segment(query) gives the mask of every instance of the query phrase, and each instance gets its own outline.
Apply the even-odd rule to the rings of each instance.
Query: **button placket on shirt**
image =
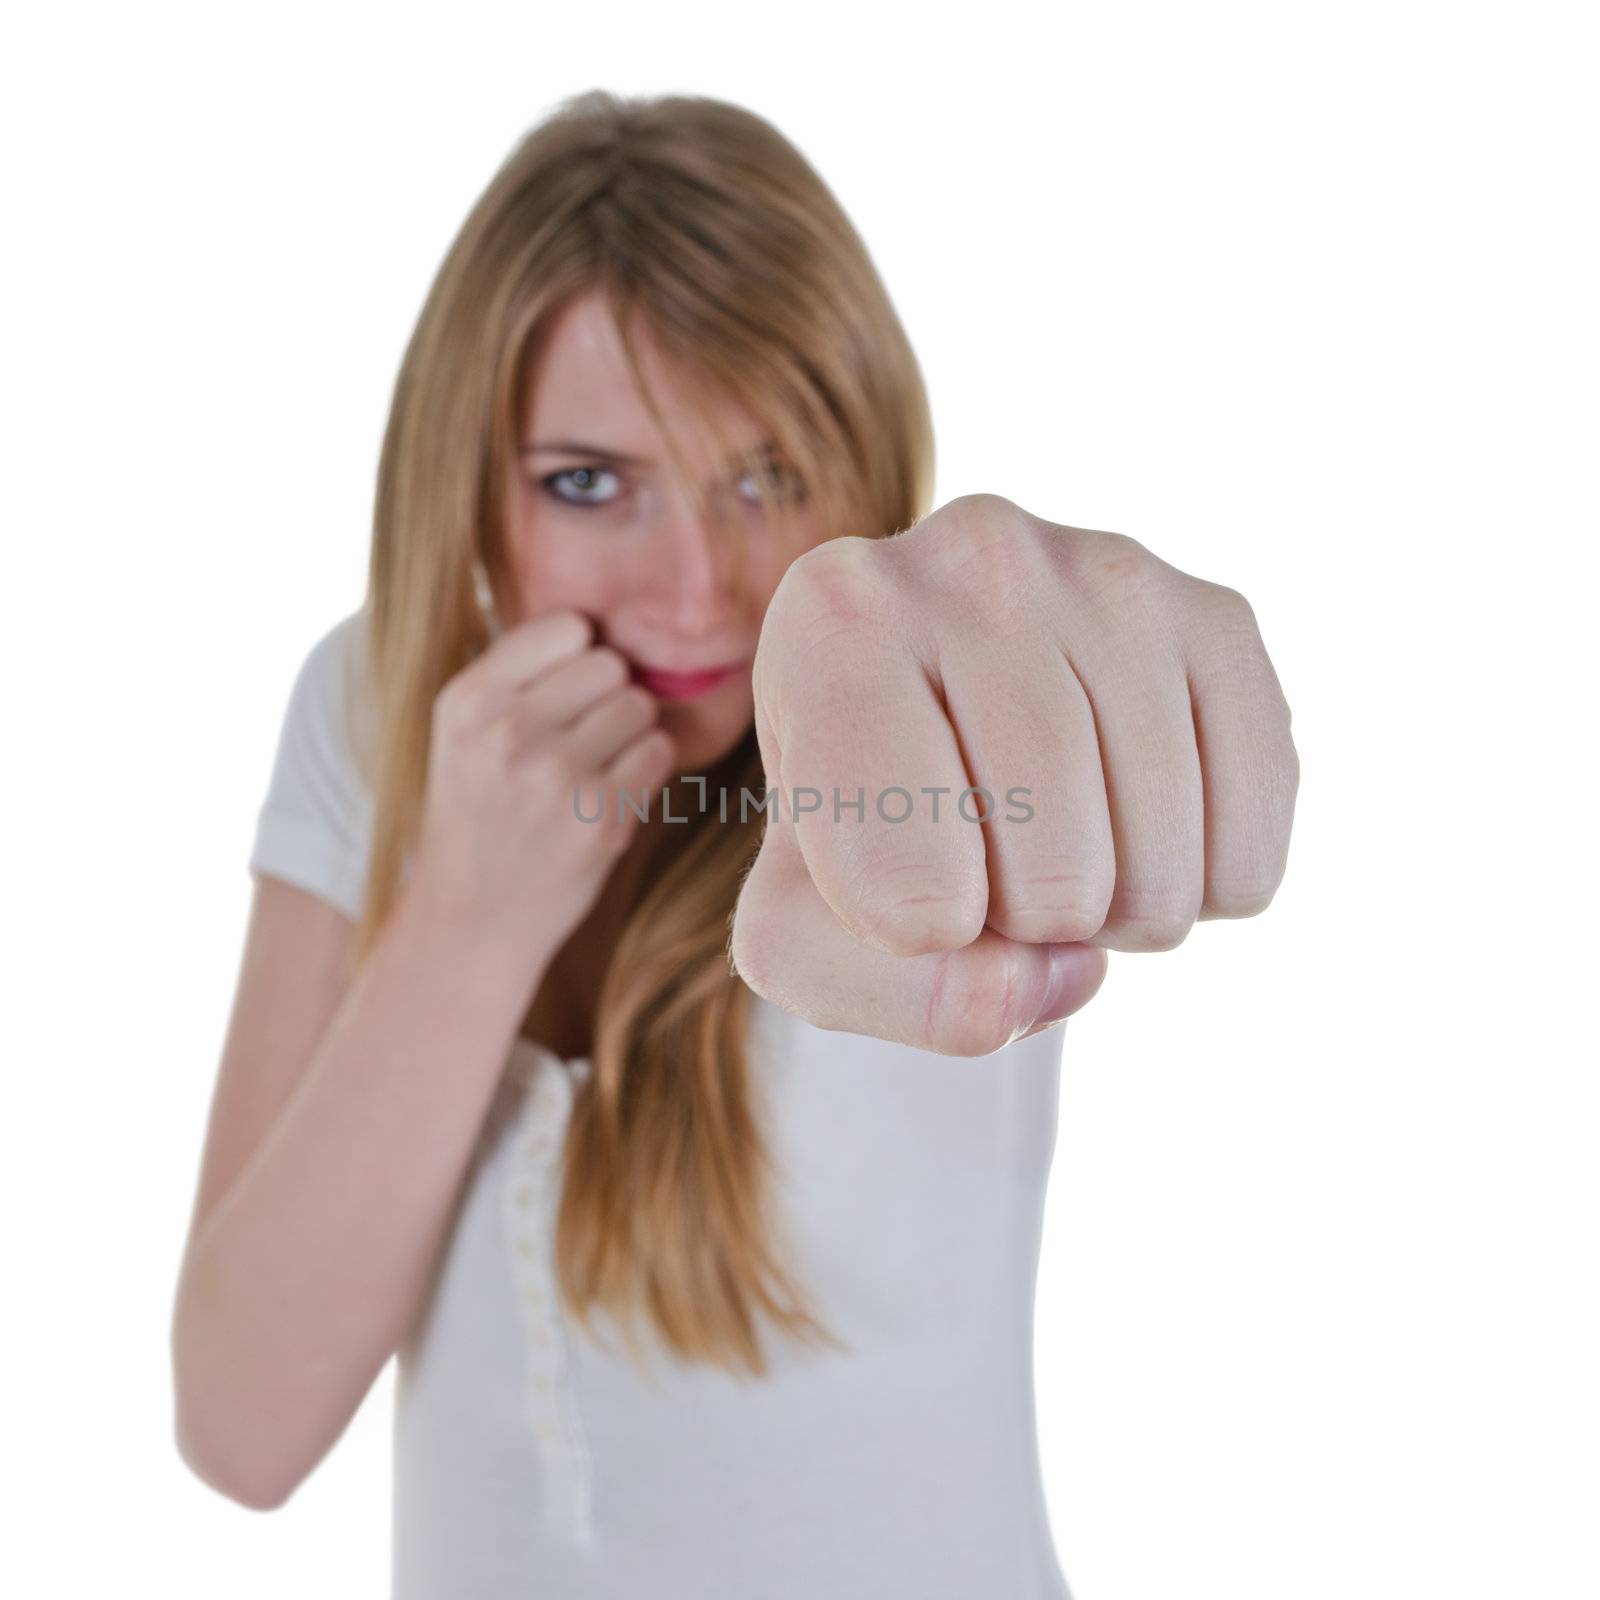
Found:
[[[555,1282],[552,1251],[556,1208],[559,1198],[559,1154],[571,1111],[573,1087],[568,1067],[543,1052],[520,1059],[526,1099],[514,1132],[512,1161],[504,1193],[506,1232],[524,1336],[526,1405],[530,1428],[540,1451],[549,1493],[548,1515],[578,1545],[592,1541],[590,1457],[570,1377],[570,1355]],[[572,1069],[581,1077],[587,1070],[585,1062]]]

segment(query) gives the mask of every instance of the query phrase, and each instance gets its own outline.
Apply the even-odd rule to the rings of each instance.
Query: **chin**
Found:
[[[728,756],[740,743],[751,728],[753,713],[736,723],[721,717],[713,724],[695,716],[690,712],[665,709],[660,724],[675,739],[677,748],[673,771],[676,777],[704,774]]]

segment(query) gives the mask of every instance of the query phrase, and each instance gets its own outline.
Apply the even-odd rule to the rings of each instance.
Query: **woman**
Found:
[[[488,186],[444,262],[402,364],[381,458],[367,602],[315,644],[294,686],[252,857],[256,897],[213,1110],[173,1329],[180,1449],[201,1478],[248,1506],[279,1506],[333,1444],[390,1356],[398,1354],[393,1591],[399,1600],[525,1596],[1066,1596],[1040,1492],[1031,1390],[1031,1316],[1041,1208],[1054,1138],[1060,1031],[1040,1026],[980,1061],[815,1026],[754,994],[729,967],[730,917],[767,822],[752,695],[751,667],[769,600],[795,557],[842,534],[895,535],[928,511],[933,446],[915,360],[860,239],[818,177],[774,128],[737,107],[692,97],[626,102],[596,91],[569,103],[527,137]],[[648,815],[596,799],[665,791]]]

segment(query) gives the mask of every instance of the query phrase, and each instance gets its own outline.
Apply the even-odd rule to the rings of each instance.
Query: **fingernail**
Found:
[[[1107,961],[1105,953],[1097,947],[1079,943],[1066,943],[1049,947],[1049,965],[1043,999],[1029,1032],[1063,1019],[1079,1009],[1093,997],[1104,978]]]

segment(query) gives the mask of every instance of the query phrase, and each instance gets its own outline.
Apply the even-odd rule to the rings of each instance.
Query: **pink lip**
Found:
[[[679,702],[696,700],[712,692],[733,677],[744,664],[735,663],[720,667],[692,672],[669,672],[652,669],[634,662],[632,672],[633,680],[661,699]]]

